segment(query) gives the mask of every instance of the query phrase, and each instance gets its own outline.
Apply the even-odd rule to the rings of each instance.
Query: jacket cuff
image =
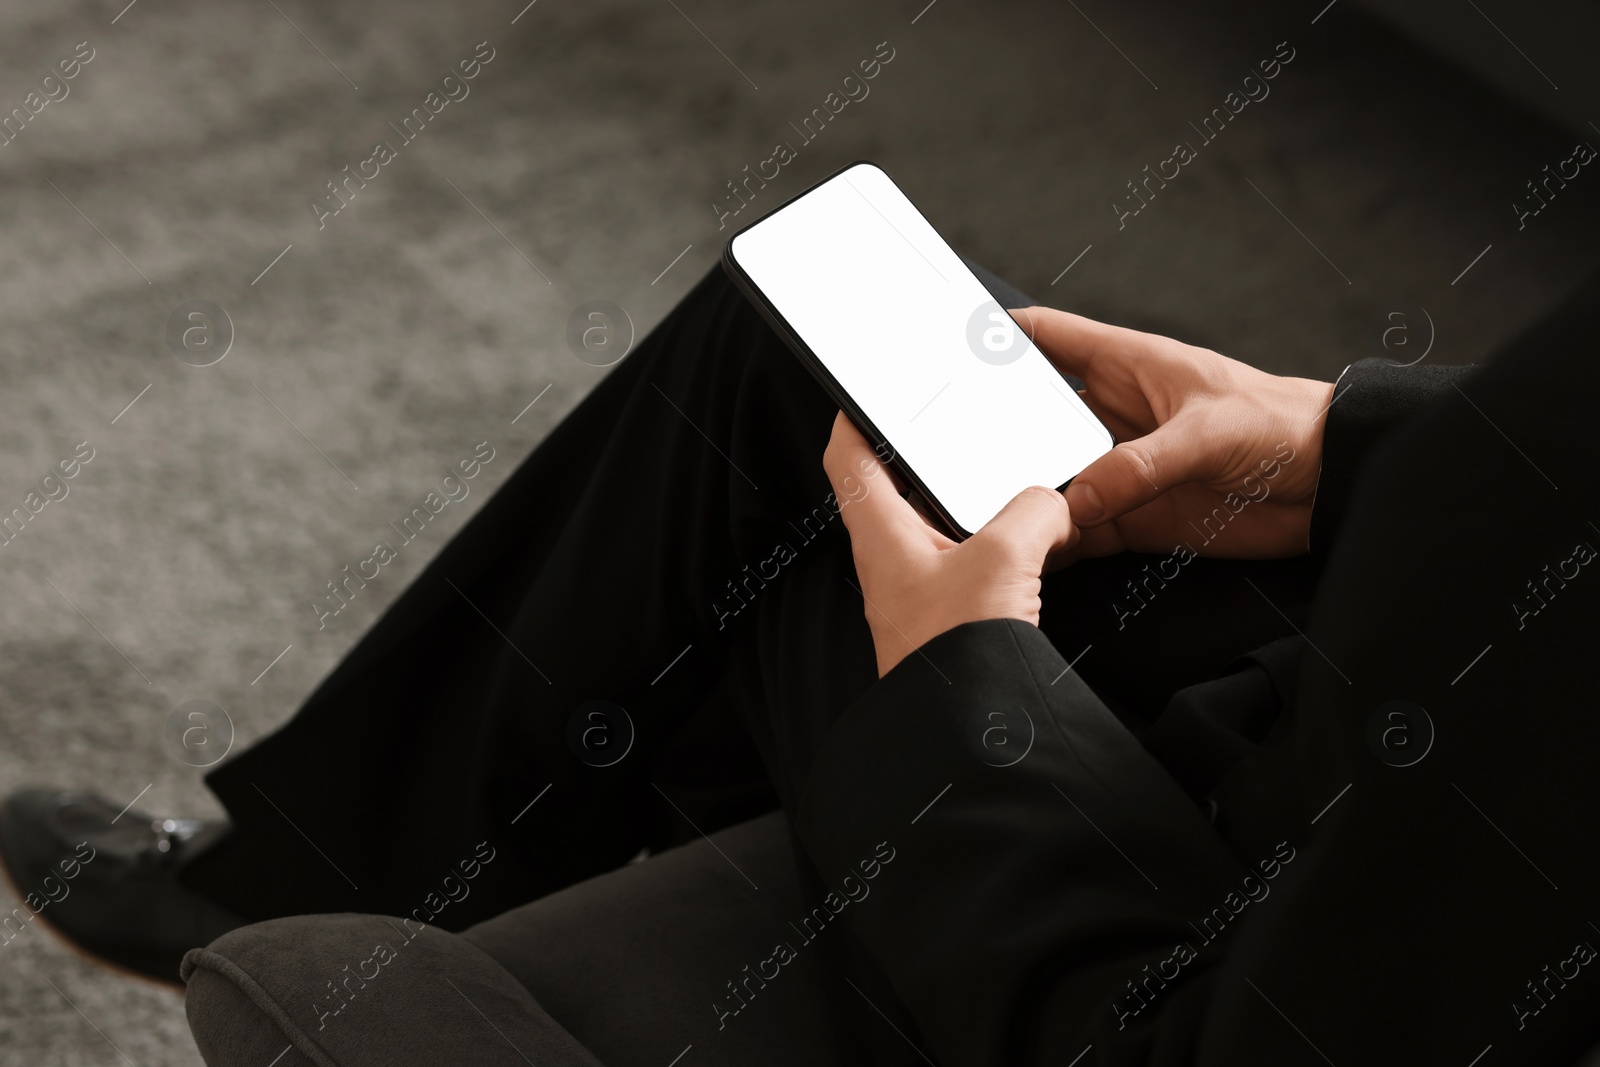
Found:
[[[872,897],[843,911],[845,921],[883,971],[940,1062],[974,1064],[1067,1062],[1099,1027],[1117,1026],[1114,1004],[1125,976],[1191,934],[1186,919],[1226,893],[1241,869],[1201,810],[1081,680],[1037,627],[1014,620],[991,620],[958,626],[927,643],[878,681],[837,720],[814,764],[797,813],[797,832],[822,880]]]
[[[1470,365],[1398,366],[1376,356],[1347,366],[1336,382],[1324,429],[1321,469],[1313,504],[1309,544],[1313,554],[1325,554],[1336,538],[1362,465],[1376,443],[1387,431],[1449,389],[1474,368]]]

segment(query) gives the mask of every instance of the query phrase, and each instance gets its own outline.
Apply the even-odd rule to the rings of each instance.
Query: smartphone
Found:
[[[1002,305],[879,166],[859,161],[831,175],[735,234],[725,243],[723,267],[865,436],[892,449],[891,465],[923,511],[959,540],[979,530],[1022,489],[1035,484],[1061,488],[1115,443],[1112,436]]]

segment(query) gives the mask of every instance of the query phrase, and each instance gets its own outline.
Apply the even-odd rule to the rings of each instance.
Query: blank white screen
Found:
[[[976,532],[1024,487],[1062,485],[1112,446],[1112,439],[1045,357],[1009,319],[988,320],[1001,310],[987,290],[880,168],[858,163],[738,235],[732,241],[733,258],[964,531]],[[1001,365],[980,357],[969,339],[969,325],[976,315],[999,342],[1009,330],[1019,356]]]

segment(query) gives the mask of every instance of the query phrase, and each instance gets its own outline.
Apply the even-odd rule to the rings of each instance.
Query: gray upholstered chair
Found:
[[[656,1063],[665,1066],[692,1044],[721,1062],[799,1063],[800,1047],[817,1048],[817,1034],[827,1031],[827,1008],[818,992],[822,954],[807,949],[759,997],[788,1000],[779,1012],[754,999],[740,1017],[719,1016],[716,1001],[732,1002],[725,983],[739,979],[779,941],[796,939],[787,922],[808,910],[801,900],[790,834],[776,813],[679,848],[544,898],[458,934],[382,916],[343,914],[278,919],[238,929],[187,955],[183,966],[189,1023],[209,1067],[357,1067],[370,1064],[578,1065]]]

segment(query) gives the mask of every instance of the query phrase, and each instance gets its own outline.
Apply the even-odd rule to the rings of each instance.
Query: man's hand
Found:
[[[1331,383],[1271,375],[1216,353],[1160,336],[1104,324],[1055,309],[1034,307],[1011,312],[1055,366],[1085,382],[1084,401],[1122,443],[1076,476],[1065,496],[1083,538],[1069,556],[1100,556],[1127,550],[1166,553],[1186,542],[1198,555],[1241,558],[1285,557],[1307,552],[1312,502],[1320,469],[1324,416],[1333,395]]]
[[[1043,486],[1026,489],[971,538],[958,544],[929,526],[886,478],[861,497],[845,491],[861,475],[871,474],[879,462],[870,445],[842,413],[837,416],[823,462],[839,500],[851,499],[840,511],[849,533],[881,676],[922,644],[962,623],[1010,617],[1038,625],[1041,577],[1046,555],[1069,548],[1074,532],[1063,494]]]

